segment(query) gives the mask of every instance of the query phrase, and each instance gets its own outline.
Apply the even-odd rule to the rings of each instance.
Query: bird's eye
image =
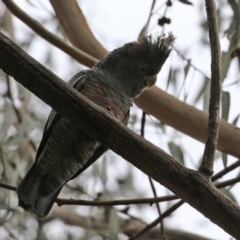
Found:
[[[145,67],[141,67],[140,71],[141,69],[141,72],[145,72],[146,70],[146,68]]]

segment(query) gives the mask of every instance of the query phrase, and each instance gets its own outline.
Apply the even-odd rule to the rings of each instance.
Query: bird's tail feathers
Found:
[[[21,207],[26,211],[30,211],[32,210],[39,218],[43,218],[44,217],[48,214],[58,195],[61,190],[61,188],[59,189],[53,193],[49,193],[45,190],[44,189],[44,185],[47,178],[47,175],[41,175],[36,169],[36,163],[35,163],[28,172],[26,176],[21,183],[17,189],[17,192],[19,200],[19,206]]]

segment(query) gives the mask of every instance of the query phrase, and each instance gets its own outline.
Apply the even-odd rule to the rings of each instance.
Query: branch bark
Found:
[[[74,123],[85,131],[94,138],[107,145],[115,152],[127,160],[139,169],[151,177],[155,180],[168,188],[192,206],[235,238],[240,239],[240,233],[239,229],[240,221],[240,208],[229,199],[218,191],[203,175],[196,171],[185,168],[163,151],[127,128],[106,112],[88,100],[78,92],[28,55],[8,38],[1,33],[0,36],[0,67],[8,74],[12,76],[19,82],[65,117]]]
[[[90,29],[84,16],[76,1],[76,0],[61,1],[57,0],[49,0],[52,5],[58,18],[63,29],[70,42],[76,47],[83,50],[85,49],[88,54],[98,59],[102,58],[108,54],[108,52],[99,42],[94,36]],[[75,27],[81,24],[81,28],[77,28]]]
[[[217,13],[215,4],[215,0],[205,0],[206,7],[207,17],[209,29],[209,34],[211,50],[211,87],[210,94],[209,115],[207,137],[206,143],[203,156],[203,160],[200,167],[200,171],[208,177],[210,178],[212,176],[213,172],[214,155],[215,153],[217,143],[219,128],[219,118],[220,104],[221,84],[221,80],[220,76],[221,70],[221,54],[220,43],[218,34],[217,17]]]
[[[207,142],[206,141],[207,129],[208,117],[208,113],[202,111],[192,106],[187,104],[168,94],[162,90],[156,87],[155,87],[143,92],[139,98],[135,99],[136,106],[137,105],[147,113],[152,115],[158,119],[162,122],[167,124],[193,138],[203,143]],[[240,129],[233,125],[228,123],[224,120],[220,119],[219,129],[219,133],[217,145],[217,149],[225,153],[229,154],[238,158],[240,158]]]
[[[98,60],[92,56],[91,56],[79,49],[71,46],[68,44],[63,40],[46,29],[37,21],[29,16],[28,14],[23,11],[11,0],[2,0],[11,12],[28,26],[32,29],[40,36],[69,55],[70,56],[78,61],[83,64],[87,66],[91,67],[96,64]]]

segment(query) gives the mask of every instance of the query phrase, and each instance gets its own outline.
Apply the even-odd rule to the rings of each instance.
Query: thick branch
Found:
[[[89,28],[85,18],[83,14],[76,1],[77,0],[50,0],[51,3],[59,20],[64,31],[70,42],[76,47],[84,51],[95,58],[100,59],[107,55],[108,51],[99,43]],[[81,24],[81,28],[75,27]]]
[[[205,0],[206,7],[207,17],[209,29],[209,34],[211,49],[211,85],[210,96],[209,115],[207,137],[207,139],[204,151],[203,160],[200,167],[200,171],[207,175],[205,176],[211,177],[213,173],[213,166],[215,150],[217,145],[218,134],[219,128],[219,120],[221,85],[221,80],[220,76],[221,70],[221,56],[220,43],[218,34],[217,19],[217,13],[215,4],[215,0]]]
[[[118,154],[155,180],[168,188],[212,221],[218,225],[231,235],[237,238],[240,238],[239,226],[240,222],[240,208],[234,203],[222,194],[205,178],[198,172],[185,168],[166,153],[124,126],[113,117],[99,107],[88,100],[74,89],[32,58],[17,46],[8,38],[0,33],[0,66],[7,74],[11,75],[19,82],[56,110],[60,114],[79,126],[94,138],[105,144]]]
[[[91,67],[96,64],[98,60],[82,51],[76,48],[71,46],[64,41],[60,38],[52,33],[46,29],[37,21],[32,18],[18,7],[12,0],[2,0],[11,12],[22,21],[38,34],[40,36],[69,55],[70,56],[78,61],[83,64],[87,66]]]
[[[206,143],[206,138],[208,118],[208,114],[198,109],[179,100],[173,96],[168,94],[164,91],[156,87],[155,87],[143,92],[139,98],[135,99],[135,103],[142,109],[147,113],[152,115],[158,119],[162,122],[167,124],[193,138],[203,143]],[[238,158],[240,158],[240,129],[231,124],[227,123],[226,121],[221,119],[219,127],[219,134],[217,146],[217,149],[225,153],[229,154]]]

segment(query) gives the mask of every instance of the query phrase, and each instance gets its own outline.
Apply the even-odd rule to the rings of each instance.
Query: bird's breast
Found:
[[[101,107],[106,111],[117,118],[121,123],[127,114],[129,107],[125,105],[120,96],[118,92],[113,90],[112,88],[105,86],[101,86],[97,83],[91,83],[93,84],[85,85],[84,87],[81,91],[82,94],[90,100],[96,104]]]

